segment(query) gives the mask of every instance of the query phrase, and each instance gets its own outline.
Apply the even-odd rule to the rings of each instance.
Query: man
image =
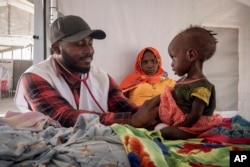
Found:
[[[52,23],[50,31],[50,37],[53,54],[47,59],[27,69],[21,77],[18,84],[15,98],[15,102],[18,108],[22,111],[37,111],[49,116],[53,119],[58,121],[62,126],[69,127],[74,126],[77,119],[80,114],[91,113],[99,115],[101,123],[108,125],[114,123],[129,124],[135,127],[145,127],[151,123],[158,115],[159,96],[147,101],[139,108],[137,107],[126,98],[118,87],[117,83],[104,71],[96,67],[91,66],[94,52],[93,43],[93,39],[103,39],[107,36],[103,30],[91,30],[88,24],[81,18],[77,16],[70,15],[68,16],[60,17]]]

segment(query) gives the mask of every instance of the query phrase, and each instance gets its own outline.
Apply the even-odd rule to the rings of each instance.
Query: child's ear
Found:
[[[188,60],[191,62],[195,61],[195,59],[196,61],[198,57],[198,53],[197,50],[193,48],[189,48],[186,53],[187,55]]]

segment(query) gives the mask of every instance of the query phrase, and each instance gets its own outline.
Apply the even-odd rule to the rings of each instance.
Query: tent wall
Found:
[[[238,37],[235,42],[238,46],[235,54],[238,58],[237,66],[231,68],[237,68],[238,80],[232,89],[239,89],[229,94],[233,97],[236,91],[238,102],[234,103],[237,107],[237,112],[246,118],[250,120],[250,104],[248,101],[250,98],[250,76],[248,63],[250,62],[250,24],[249,19],[250,13],[249,6],[236,0],[169,0],[86,0],[61,0],[57,2],[57,8],[59,12],[65,15],[73,14],[81,16],[89,23],[92,28],[102,29],[107,33],[107,37],[104,41],[94,40],[95,54],[93,64],[105,69],[119,84],[125,75],[133,70],[134,66],[135,58],[140,50],[146,46],[152,46],[157,48],[160,52],[162,56],[164,68],[169,72],[169,76],[173,78],[179,78],[172,73],[170,65],[171,61],[168,55],[167,48],[170,41],[177,33],[191,25],[201,25],[211,27],[233,28],[237,29]],[[224,64],[225,61],[217,62],[217,66],[230,68],[230,65]],[[225,103],[232,103],[231,99],[222,97]],[[217,74],[220,69],[213,66],[213,73]],[[230,91],[230,87],[228,90],[222,89],[217,91],[223,92]],[[235,109],[228,110],[233,113]],[[222,85],[223,88],[223,83],[217,83]]]
[[[13,63],[13,88],[14,92],[13,92],[14,94],[17,86],[18,81],[20,77],[26,69],[30,67],[33,63],[33,61],[31,60],[14,60]]]

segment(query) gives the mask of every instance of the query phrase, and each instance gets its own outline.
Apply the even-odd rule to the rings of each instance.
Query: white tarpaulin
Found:
[[[1,23],[0,30],[0,53],[13,50],[16,49],[25,47],[27,45],[31,45],[33,44],[33,40],[32,38],[34,30],[34,7],[33,3],[30,3],[33,1],[23,0],[0,0],[0,25]]]

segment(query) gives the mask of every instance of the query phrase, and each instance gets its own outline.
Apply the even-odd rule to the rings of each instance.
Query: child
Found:
[[[169,54],[172,60],[172,69],[177,76],[182,76],[177,82],[174,88],[166,88],[165,92],[161,96],[161,102],[159,108],[159,117],[162,122],[168,125],[160,129],[162,136],[166,139],[184,139],[196,137],[203,132],[221,123],[222,117],[218,114],[213,114],[216,104],[216,97],[214,84],[210,83],[202,71],[203,63],[214,55],[216,48],[216,44],[217,42],[212,32],[200,27],[196,26],[187,29],[178,34],[171,42],[168,48]],[[159,128],[160,124],[156,129]]]

